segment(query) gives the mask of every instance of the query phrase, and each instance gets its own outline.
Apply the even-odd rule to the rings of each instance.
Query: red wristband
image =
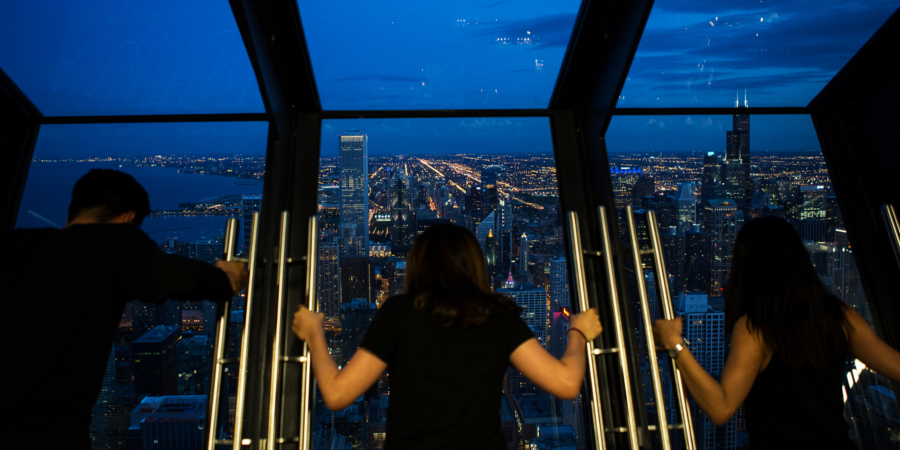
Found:
[[[574,331],[580,334],[584,338],[586,342],[590,342],[589,341],[586,336],[582,331],[577,328],[573,327],[570,327],[568,331]]]

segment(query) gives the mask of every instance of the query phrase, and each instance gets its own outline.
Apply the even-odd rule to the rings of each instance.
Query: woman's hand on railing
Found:
[[[292,324],[292,330],[299,339],[307,342],[316,335],[323,333],[323,329],[324,315],[320,313],[315,313],[306,308],[305,306],[301,305],[295,314]]]
[[[597,338],[602,331],[602,326],[599,320],[598,310],[596,308],[592,308],[584,312],[573,316],[572,316],[569,324],[571,329],[576,329],[581,332],[588,341],[592,341]]]
[[[668,350],[674,347],[682,341],[682,321],[680,317],[672,320],[657,319],[652,329],[656,346],[658,350]]]

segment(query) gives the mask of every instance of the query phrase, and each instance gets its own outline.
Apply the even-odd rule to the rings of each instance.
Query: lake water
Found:
[[[152,209],[177,209],[179,203],[207,201],[229,195],[262,194],[263,181],[211,175],[181,173],[172,168],[152,167],[122,167],[110,162],[93,163],[59,162],[33,162],[31,166],[16,225],[24,228],[52,226],[64,226],[72,189],[79,178],[93,168],[112,168],[131,174],[148,192]],[[142,227],[153,239],[160,242],[176,236],[181,242],[189,242],[200,237],[213,237],[223,231],[228,216],[171,216],[167,217],[146,217]]]

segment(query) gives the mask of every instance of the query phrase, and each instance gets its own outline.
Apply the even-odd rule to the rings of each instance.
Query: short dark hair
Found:
[[[150,211],[149,196],[143,187],[129,174],[111,169],[92,169],[78,180],[73,189],[71,202],[68,211],[68,222],[81,214],[90,214],[100,222],[106,222],[120,215],[134,210],[135,216],[132,223],[139,226]]]

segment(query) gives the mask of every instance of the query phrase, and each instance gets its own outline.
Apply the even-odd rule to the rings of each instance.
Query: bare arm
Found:
[[[384,372],[387,368],[387,364],[371,353],[363,348],[359,349],[343,369],[338,368],[328,352],[322,325],[324,315],[311,312],[301,305],[293,319],[292,329],[298,338],[307,342],[312,362],[312,368],[325,404],[331,410],[341,410],[353,404]]]
[[[514,350],[510,356],[510,361],[514,367],[539,387],[552,395],[562,399],[575,399],[580,392],[583,377],[585,373],[586,343],[585,338],[579,333],[570,328],[568,345],[562,359],[556,359],[541,346],[535,338],[529,339]],[[592,309],[584,313],[574,316],[571,322],[571,327],[576,328],[586,335],[589,339],[594,339],[602,331],[596,310]]]
[[[680,370],[685,384],[699,406],[715,425],[723,425],[730,419],[746,398],[766,358],[768,352],[759,335],[748,330],[746,324],[747,317],[742,317],[736,324],[733,331],[731,352],[726,363],[719,383],[703,369],[687,348],[683,350],[676,359],[676,365]],[[653,331],[657,336],[657,343],[668,349],[673,347],[681,341],[681,318],[670,321],[657,320]]]
[[[861,315],[852,308],[845,305],[844,310],[852,327],[850,331],[850,352],[874,371],[896,382],[900,382],[900,354],[879,338]]]

